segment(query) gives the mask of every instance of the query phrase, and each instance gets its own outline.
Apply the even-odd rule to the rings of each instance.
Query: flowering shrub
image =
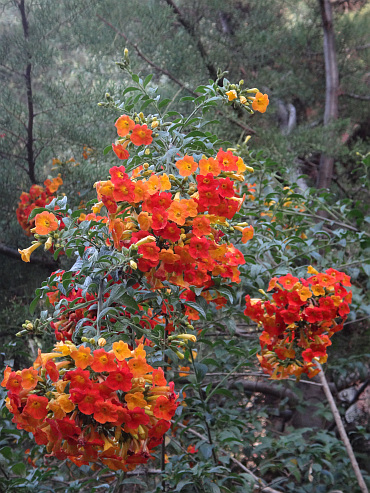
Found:
[[[54,252],[54,258],[65,252],[63,270],[55,271],[37,290],[31,313],[41,299],[45,309],[34,323],[27,321],[23,334],[52,329],[58,342],[51,353],[40,353],[33,367],[17,372],[7,368],[3,384],[8,392],[7,405],[17,426],[33,433],[36,443],[46,445],[48,454],[59,459],[68,458],[78,466],[93,465],[94,470],[103,471],[102,467],[125,471],[160,455],[162,476],[152,481],[156,491],[180,491],[192,483],[198,491],[248,491],[265,483],[241,463],[246,457],[259,467],[267,457],[263,442],[268,439],[261,415],[255,415],[254,422],[239,418],[241,413],[257,413],[243,389],[236,398],[223,384],[228,377],[242,376],[234,387],[244,388],[256,350],[235,333],[234,312],[240,311],[240,297],[266,280],[247,284],[255,272],[269,274],[260,258],[277,250],[292,253],[297,241],[304,241],[305,226],[296,229],[293,213],[304,215],[308,211],[306,198],[294,192],[294,186],[284,188],[280,197],[269,191],[266,179],[246,180],[253,171],[246,151],[248,138],[234,149],[205,129],[205,113],[218,103],[264,113],[268,103],[268,96],[225,80],[196,88],[195,110],[187,117],[166,109],[167,104],[149,84],[151,76],[144,80],[130,72],[126,59],[122,66],[129,71],[135,86],[125,88],[122,102],[107,96],[103,105],[117,112],[115,127],[118,138],[103,151],[114,159],[105,176],[94,185],[97,197],[86,204],[86,208],[72,211],[65,196],[32,211],[31,218],[35,218],[35,243],[20,252],[26,262],[34,250],[42,245]],[[349,276],[330,269],[323,275],[312,270],[308,280],[288,275],[272,278],[269,288],[274,291],[271,300],[247,299],[246,315],[263,326],[259,359],[263,370],[275,379],[307,373],[311,378],[317,371],[315,360],[324,361],[331,336],[342,328],[350,303]],[[181,405],[177,404],[172,377],[180,385]],[[276,262],[276,272],[286,273],[283,263]],[[193,345],[198,340],[204,344],[198,352]],[[244,472],[232,472],[231,461]],[[173,420],[172,429],[165,442],[163,438]],[[74,256],[72,267],[67,261]],[[161,443],[160,454],[155,449]]]
[[[7,366],[2,384],[8,391],[6,406],[14,415],[13,421],[17,424],[17,428],[31,432],[39,445],[45,445],[49,454],[62,460],[68,458],[78,466],[99,460],[112,470],[126,470],[134,468],[136,464],[145,463],[151,458],[150,451],[163,440],[163,434],[168,430],[177,405],[172,381],[168,385],[162,369],[153,369],[146,361],[146,354],[141,344],[132,351],[122,340],[114,343],[110,352],[102,348],[91,351],[89,346],[76,346],[71,343],[57,343],[51,353],[40,352],[32,367],[14,372]]]
[[[343,323],[346,319],[352,297],[352,293],[344,288],[351,286],[350,279],[347,275],[334,269],[329,269],[323,273],[318,272],[311,266],[307,271],[313,275],[306,280],[297,278],[289,274],[285,276],[272,278],[269,285],[268,290],[273,290],[272,300],[251,299],[249,295],[246,296],[246,307],[244,314],[264,327],[260,337],[261,353],[258,358],[263,369],[275,379],[294,375],[299,379],[304,372],[311,378],[320,371],[315,365],[314,359],[318,359],[322,364],[327,358],[326,349],[331,343],[330,339],[333,334],[343,329]]]

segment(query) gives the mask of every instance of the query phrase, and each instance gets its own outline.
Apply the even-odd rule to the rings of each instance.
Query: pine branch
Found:
[[[215,81],[217,77],[217,70],[210,60],[205,48],[200,38],[197,34],[193,23],[189,22],[184,16],[173,0],[166,0],[166,2],[173,10],[176,13],[178,20],[184,28],[193,39],[200,54],[206,66],[210,76]]]
[[[108,26],[114,30],[119,36],[123,37],[128,44],[134,48],[139,57],[143,59],[147,63],[157,71],[165,75],[174,82],[180,87],[185,90],[192,95],[196,97],[199,95],[189,88],[182,82],[178,79],[170,72],[154,63],[153,61],[146,57],[139,48],[137,44],[130,41],[128,37],[124,33],[120,31],[108,21],[102,17],[98,14],[95,15]],[[242,123],[226,115],[219,110],[216,111],[216,112],[226,118],[232,123],[238,126],[244,131],[249,134],[256,134],[256,132]]]

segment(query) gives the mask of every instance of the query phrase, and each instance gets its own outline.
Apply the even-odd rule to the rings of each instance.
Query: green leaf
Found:
[[[158,106],[161,110],[161,108],[167,105],[171,102],[171,99],[165,98],[167,99],[163,99],[158,105]]]
[[[137,83],[139,84],[140,80],[139,76],[136,74],[132,74],[132,80]]]
[[[140,91],[140,89],[136,87],[130,86],[131,87],[127,87],[122,93],[122,97],[126,94],[130,92],[136,91]]]
[[[13,471],[16,475],[21,476],[25,475],[26,471],[26,468],[24,463],[22,462],[18,462],[11,467],[12,473]]]
[[[148,74],[145,79],[143,84],[144,88],[146,87],[149,82],[150,82],[153,77],[154,74]]]
[[[112,144],[109,144],[111,145],[106,146],[103,151],[103,155],[107,155],[112,149]]]
[[[192,308],[193,308],[200,313],[201,316],[205,319],[206,319],[206,313],[204,310],[198,303],[194,302],[186,301],[184,304]]]

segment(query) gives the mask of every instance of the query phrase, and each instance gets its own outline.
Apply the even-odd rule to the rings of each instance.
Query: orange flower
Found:
[[[58,221],[55,214],[45,211],[36,215],[35,219],[36,233],[42,235],[46,235],[53,231],[58,230]]]
[[[76,350],[71,352],[71,356],[75,362],[76,367],[81,369],[83,370],[92,363],[94,359],[93,355],[90,354],[90,348],[88,347],[81,346]]]
[[[269,103],[268,95],[266,94],[262,94],[261,92],[257,92],[252,104],[252,109],[259,112],[264,113],[266,110]]]
[[[115,355],[111,353],[107,353],[104,349],[99,349],[94,351],[94,362],[90,365],[93,370],[98,372],[107,371],[114,371],[118,368],[114,361]]]
[[[198,164],[194,161],[193,157],[188,155],[185,155],[183,159],[181,159],[176,162],[176,166],[178,169],[181,176],[189,176],[198,168]]]
[[[145,200],[148,195],[148,186],[146,182],[142,181],[138,181],[135,183],[134,194],[134,202],[137,203]]]
[[[194,218],[193,223],[193,234],[194,234],[199,237],[203,236],[208,235],[211,233],[210,220],[205,216],[199,216]]]
[[[190,371],[190,367],[180,367],[180,371],[181,370],[179,374],[180,377],[186,377],[188,376]]]
[[[228,96],[228,101],[232,101],[237,98],[237,92],[235,90],[231,90],[227,92],[226,91],[227,98]]]
[[[118,407],[108,401],[99,400],[95,402],[94,419],[98,422],[103,424],[107,422],[113,422],[117,420],[118,416],[117,411]]]
[[[242,232],[242,243],[246,243],[251,239],[252,239],[254,234],[254,230],[253,226],[249,226],[245,228],[244,228]]]
[[[141,211],[138,217],[138,222],[141,230],[145,231],[149,231],[152,225],[152,220],[151,216],[149,216],[148,212],[145,212]]]
[[[153,141],[152,134],[152,130],[148,129],[146,124],[142,125],[137,124],[133,129],[130,139],[133,144],[137,146],[144,145],[149,145]]]
[[[39,380],[38,377],[38,371],[33,369],[32,368],[32,367],[28,369],[23,369],[21,373],[22,379],[22,386],[23,388],[28,390],[32,390],[36,387]]]
[[[199,167],[200,169],[199,174],[202,175],[206,175],[210,172],[215,177],[219,175],[221,171],[220,163],[213,158],[211,157],[207,159],[201,159],[199,163]]]
[[[130,131],[134,129],[135,125],[135,122],[127,115],[121,115],[117,120],[115,124],[115,125],[117,129],[117,134],[121,137],[123,137],[127,135]]]
[[[142,376],[151,371],[153,371],[153,368],[149,365],[148,365],[144,359],[140,358],[133,358],[128,362],[128,366],[134,377],[134,378]]]
[[[127,403],[127,408],[132,411],[135,407],[144,408],[148,404],[147,402],[144,398],[144,396],[142,392],[136,392],[134,393],[129,393],[125,395],[125,400]]]
[[[173,201],[171,205],[168,210],[169,216],[168,214],[168,219],[173,220],[176,224],[180,225],[184,225],[185,221],[188,216],[187,207],[183,202]]]
[[[160,187],[161,191],[170,190],[171,188],[171,184],[168,175],[164,173],[165,174],[160,175],[159,177]]]

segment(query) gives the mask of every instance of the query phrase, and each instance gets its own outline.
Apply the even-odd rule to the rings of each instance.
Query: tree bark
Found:
[[[335,46],[335,42],[332,11],[330,0],[318,0],[321,14],[323,29],[323,45],[325,64],[326,94],[324,118],[324,128],[334,121],[338,119],[338,98],[339,80]],[[319,171],[316,185],[319,188],[326,188],[330,187],[334,166],[334,157],[322,153],[320,160]],[[328,131],[327,140],[332,137]]]
[[[27,142],[26,144],[27,152],[28,174],[31,182],[34,184],[36,183],[35,168],[35,162],[36,162],[34,150],[34,109],[32,83],[32,65],[31,61],[32,57],[28,47],[29,27],[25,3],[25,0],[21,0],[17,5],[21,15],[24,38],[27,47],[26,52],[28,60],[25,73],[24,75],[26,87],[28,113],[27,134]]]

